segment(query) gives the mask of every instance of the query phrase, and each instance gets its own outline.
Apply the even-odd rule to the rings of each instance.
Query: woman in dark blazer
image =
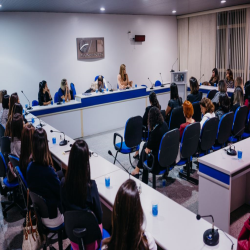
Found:
[[[145,150],[146,154],[149,154],[150,152],[154,155],[155,163],[154,169],[153,172],[158,173],[161,168],[158,161],[158,153],[161,140],[164,134],[169,131],[167,123],[165,123],[162,115],[160,111],[157,107],[152,107],[149,112],[148,123],[149,129],[151,132],[148,142],[144,144],[143,149],[141,150]],[[138,175],[141,168],[143,170],[142,153],[141,155],[138,164],[134,171],[130,174],[134,175]],[[147,184],[148,182],[148,171],[144,169],[143,172],[142,181]],[[148,162],[150,165],[149,161],[148,159]]]

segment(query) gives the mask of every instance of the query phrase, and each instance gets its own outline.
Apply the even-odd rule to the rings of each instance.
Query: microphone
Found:
[[[151,84],[151,88],[149,89],[154,89],[153,84],[149,78],[148,76],[148,80],[149,80]]]
[[[161,87],[164,87],[163,82],[162,76],[161,73],[159,73],[161,77],[162,82]]]
[[[178,60],[178,57],[172,66],[172,68],[170,72],[175,72],[173,69],[173,67]]]
[[[113,92],[113,90],[112,86],[108,80],[107,82],[111,87],[112,88],[108,91]]]
[[[198,84],[202,78],[203,78],[204,74],[203,74],[198,81]]]
[[[37,128],[42,128],[46,125],[44,124],[42,124],[41,119],[37,118],[38,119],[39,119],[40,124],[35,127]]]
[[[202,218],[209,217],[213,218],[212,219],[212,229],[209,229],[204,232],[203,237],[203,241],[206,245],[211,246],[216,246],[219,242],[219,236],[218,229],[216,230],[214,230],[214,219],[212,215],[200,216],[202,215],[197,214],[196,219],[199,220]]]
[[[116,159],[116,160],[122,167],[129,175],[129,179],[130,179],[130,175],[131,175],[129,171]],[[114,158],[115,158],[110,150],[108,152],[109,156],[110,155]]]
[[[67,145],[67,140],[65,140],[65,136],[64,132],[56,131],[50,130],[51,133],[55,132],[58,133],[62,133],[64,136],[64,140],[59,143],[60,147],[61,146]]]
[[[25,97],[29,103],[29,108],[28,106],[27,110],[32,110],[34,108],[31,107],[29,99],[27,97],[21,89],[22,94],[25,96]]]

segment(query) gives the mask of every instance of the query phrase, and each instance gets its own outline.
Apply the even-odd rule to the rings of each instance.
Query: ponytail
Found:
[[[161,107],[158,100],[156,95],[155,92],[151,92],[149,96],[149,99],[153,107],[157,107],[160,111],[161,109]]]

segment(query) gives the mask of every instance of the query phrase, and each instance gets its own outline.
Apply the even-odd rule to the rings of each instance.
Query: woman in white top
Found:
[[[200,104],[201,112],[203,116],[201,122],[200,121],[201,128],[201,130],[206,120],[210,120],[208,119],[215,117],[214,108],[215,110],[215,108],[211,100],[207,98],[203,98],[200,102]]]
[[[117,81],[119,86],[119,89],[124,89],[132,87],[133,82],[129,80],[128,74],[126,72],[126,67],[123,63],[120,67],[120,69],[119,73],[117,77]]]
[[[117,193],[114,204],[112,218],[112,232],[111,237],[103,240],[102,245],[102,250],[106,249],[111,250],[129,250],[127,249],[136,250],[142,249],[147,250],[157,250],[156,244],[152,236],[147,232],[145,232],[145,224],[143,210],[141,205],[139,192],[135,181],[131,179],[127,179],[120,187]]]

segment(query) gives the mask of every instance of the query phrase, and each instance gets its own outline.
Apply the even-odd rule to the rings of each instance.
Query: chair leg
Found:
[[[118,153],[118,152],[117,150],[114,160],[114,164],[115,164]]]
[[[156,176],[157,175],[153,174],[153,189],[156,189]]]
[[[63,250],[62,234],[62,230],[59,230],[58,233],[58,242],[59,250]]]
[[[190,156],[188,159],[187,166],[187,170],[186,174],[183,172],[179,172],[180,179],[181,178],[182,178],[196,185],[198,185],[199,181],[196,179],[190,176],[190,166],[192,163],[190,160]]]
[[[129,152],[129,160],[132,167],[132,168],[136,169],[135,168],[132,163],[131,160],[131,156]]]

